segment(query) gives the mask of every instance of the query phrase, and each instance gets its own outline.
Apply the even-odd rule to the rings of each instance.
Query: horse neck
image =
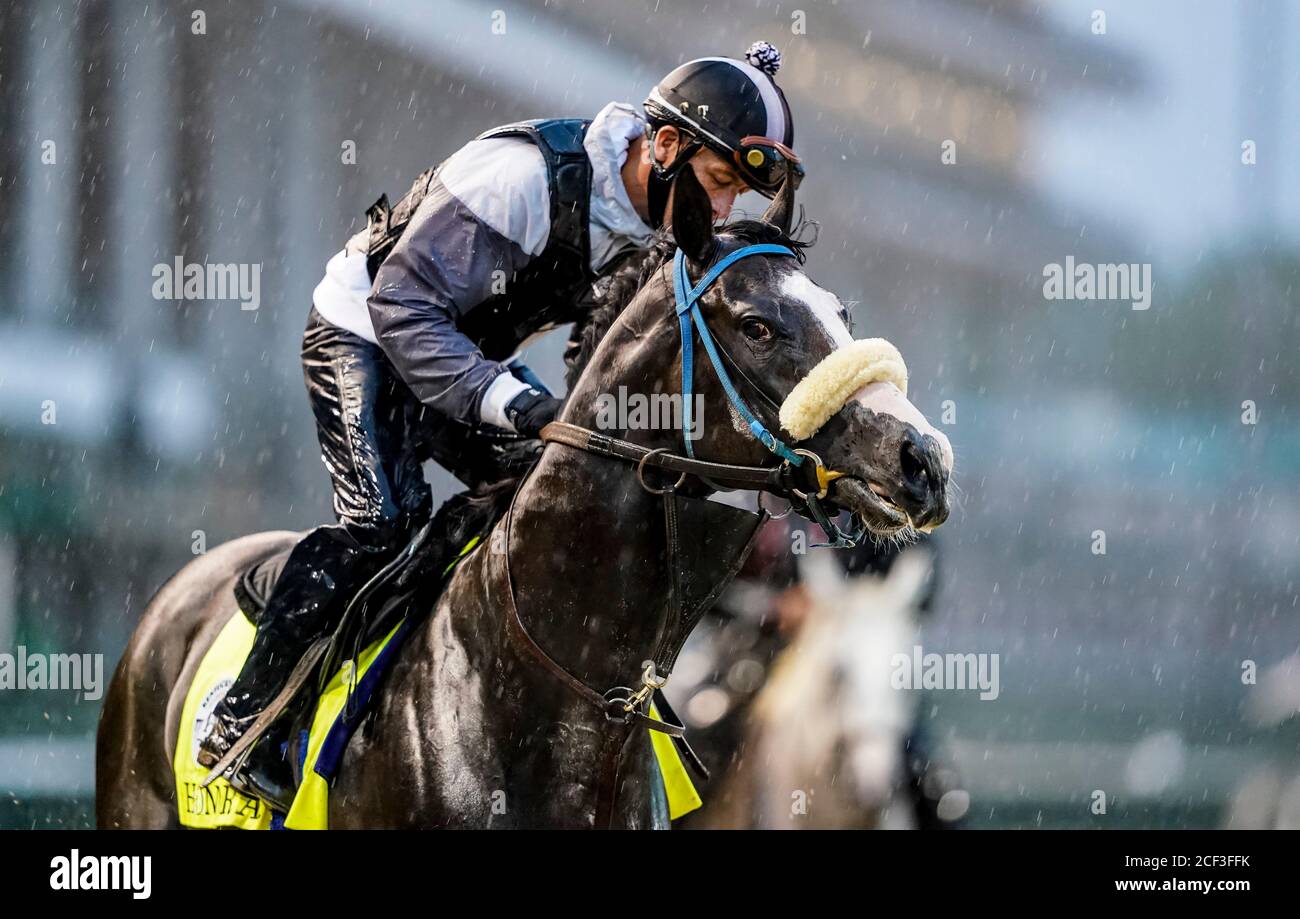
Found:
[[[548,449],[518,496],[511,525],[509,552],[518,613],[536,642],[569,671],[598,691],[633,680],[640,670],[640,662],[653,654],[653,643],[666,613],[667,560],[659,500],[637,486],[632,469],[557,445]]]
[[[519,614],[538,643],[565,668],[598,690],[636,680],[642,660],[653,656],[655,640],[667,613],[668,560],[661,499],[640,487],[632,465],[555,444],[548,447],[516,498],[509,551]],[[674,313],[661,285],[651,285],[633,302],[608,333],[573,390],[561,419],[596,429],[596,396],[617,392],[620,385],[633,392],[676,392],[673,376],[678,346]],[[611,431],[648,447],[680,448],[680,431]]]

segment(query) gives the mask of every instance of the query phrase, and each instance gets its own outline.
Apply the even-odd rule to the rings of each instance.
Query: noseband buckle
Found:
[[[811,498],[819,500],[827,496],[830,483],[847,475],[846,473],[828,470],[819,456],[810,450],[802,448],[795,448],[792,453],[805,458],[811,460],[817,488],[817,493],[811,495],[791,485],[791,493],[798,499],[806,502]],[[787,462],[787,467],[794,468]]]

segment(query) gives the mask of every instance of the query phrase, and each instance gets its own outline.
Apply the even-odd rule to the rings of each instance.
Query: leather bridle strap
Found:
[[[600,735],[595,788],[595,826],[605,828],[613,827],[618,798],[619,780],[625,747],[636,725],[668,735],[683,757],[707,779],[708,772],[685,739],[685,727],[658,689],[644,700],[634,690],[618,686],[603,694],[597,692],[558,663],[532,638],[522,620],[516,603],[509,549],[514,508],[520,489],[515,490],[502,522],[505,549],[501,567],[504,591],[507,642],[524,652],[574,694],[601,712],[610,723],[611,729]],[[651,718],[648,713],[651,697],[656,701],[660,718]]]
[[[731,407],[743,420],[753,437],[767,449],[793,466],[802,465],[804,457],[800,451],[793,450],[767,429],[742,398],[729,377],[710,331],[697,302],[730,266],[741,259],[757,255],[779,255],[797,257],[790,247],[774,244],[750,244],[731,252],[709,267],[702,278],[692,287],[688,274],[685,253],[679,249],[673,258],[673,289],[681,336],[683,440],[687,455],[693,458],[694,452],[688,433],[692,427],[692,411],[694,338],[698,335]]]
[[[813,461],[796,465],[786,462],[774,467],[750,466],[714,463],[670,453],[663,449],[650,449],[573,424],[555,421],[545,426],[539,434],[544,443],[558,443],[597,455],[619,459],[636,464],[638,477],[643,487],[650,490],[642,475],[643,467],[648,465],[684,476],[693,475],[702,479],[709,487],[765,491],[801,504],[830,540],[814,546],[842,548],[859,545],[865,533],[865,527],[853,532],[845,532],[833,521],[820,501],[826,496],[830,483],[844,474],[826,469],[816,454],[804,449],[795,449],[796,454]],[[670,490],[675,490],[682,484],[680,479]]]
[[[675,738],[684,737],[685,725],[652,718],[638,707],[629,709],[624,706],[626,699],[609,695],[622,687],[616,687],[605,694],[597,692],[558,663],[533,639],[524,625],[516,604],[512,576],[509,563],[509,545],[514,503],[513,497],[503,521],[506,550],[503,554],[503,565],[505,585],[506,625],[508,637],[576,695],[599,710],[615,723],[639,725]],[[628,696],[634,691],[629,689]]]
[[[546,425],[539,434],[543,442],[561,444],[597,455],[618,459],[640,466],[651,466],[668,472],[699,477],[724,488],[766,492],[783,497],[822,494],[833,477],[819,461],[798,466],[786,463],[775,466],[750,466],[703,461],[658,449],[653,450],[570,423],[555,421]]]

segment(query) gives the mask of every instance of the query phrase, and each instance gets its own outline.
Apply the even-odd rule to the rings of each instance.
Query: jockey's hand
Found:
[[[556,417],[562,401],[534,388],[530,387],[513,398],[506,406],[505,413],[517,433],[530,438],[538,437],[542,428]]]

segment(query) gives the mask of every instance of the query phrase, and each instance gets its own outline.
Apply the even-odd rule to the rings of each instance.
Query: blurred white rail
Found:
[[[1168,800],[1192,796],[1199,800],[1216,801],[1227,799],[1240,781],[1268,759],[1261,751],[1243,748],[1183,746],[1170,734],[1133,742],[1072,742],[988,743],[964,739],[944,744],[973,799],[980,801],[1088,801],[1094,791],[1103,790],[1109,799]]]

